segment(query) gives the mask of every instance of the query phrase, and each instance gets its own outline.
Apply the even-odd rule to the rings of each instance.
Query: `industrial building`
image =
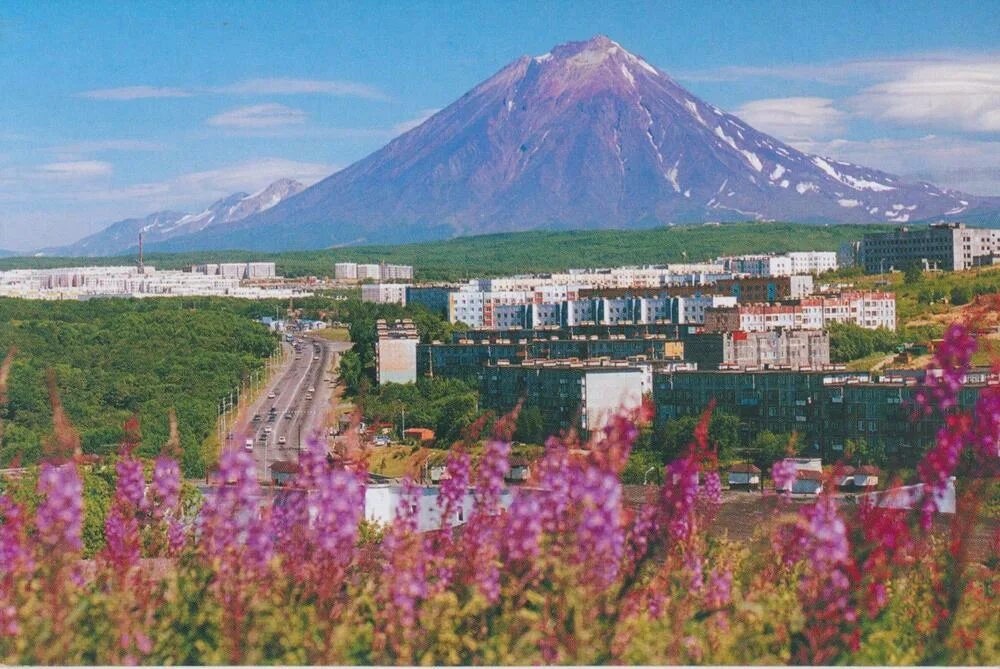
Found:
[[[409,320],[398,320],[391,324],[380,318],[376,324],[375,360],[376,366],[376,378],[379,385],[387,383],[411,383],[416,381],[417,375],[417,363],[416,363],[418,336],[415,325]]]
[[[871,274],[897,270],[904,270],[915,264],[924,269],[934,269],[946,271],[959,271],[982,265],[991,265],[1000,259],[1000,230],[971,228],[961,223],[941,223],[919,228],[902,227],[890,232],[864,234],[860,253],[865,272]]]

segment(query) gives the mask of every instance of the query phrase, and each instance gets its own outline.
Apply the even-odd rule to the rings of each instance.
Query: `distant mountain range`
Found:
[[[265,211],[304,189],[302,183],[289,179],[282,179],[253,194],[237,193],[217,201],[202,212],[189,214],[172,211],[157,212],[143,218],[126,219],[112,224],[99,232],[66,246],[39,250],[36,255],[75,256],[96,257],[122,254],[137,249],[139,234],[143,234],[144,245],[154,246],[158,243],[177,238],[184,238],[206,230],[222,229],[249,216]]]
[[[977,197],[923,182],[912,183],[885,172],[798,151],[689,93],[663,72],[605,36],[562,45],[543,55],[518,59],[421,124],[374,153],[297,194],[288,193],[272,207],[247,207],[239,218],[208,219],[163,212],[153,219],[120,222],[124,235],[105,231],[107,243],[89,238],[72,247],[87,252],[117,248],[145,224],[164,232],[147,236],[149,248],[161,251],[234,248],[268,251],[431,240],[467,235],[535,229],[637,228],[712,221],[779,220],[812,223],[904,223],[935,219],[982,218],[1000,212],[1000,198]]]

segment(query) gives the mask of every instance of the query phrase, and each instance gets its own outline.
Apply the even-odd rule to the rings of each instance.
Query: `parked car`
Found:
[[[286,444],[286,437],[284,436],[280,436],[278,439],[278,443],[279,445],[283,445]]]
[[[269,391],[268,398],[270,399],[274,399],[276,396],[275,392],[271,391],[270,393]]]
[[[262,421],[262,416],[259,414],[255,414],[252,419],[252,422],[257,423]]]
[[[254,443],[252,438],[246,438],[244,446],[245,450],[252,451],[254,447]]]

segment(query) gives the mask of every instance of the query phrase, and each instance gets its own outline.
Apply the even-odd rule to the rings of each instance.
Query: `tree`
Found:
[[[919,263],[917,262],[913,262],[906,267],[904,271],[904,283],[908,285],[913,285],[919,283],[923,278],[923,272]]]
[[[524,406],[520,411],[517,418],[515,427],[514,438],[519,441],[532,444],[540,444],[545,440],[543,417],[540,410],[537,406]]]
[[[793,436],[785,434],[776,434],[768,430],[764,430],[756,435],[750,443],[751,457],[752,462],[763,470],[767,470],[776,461],[785,457],[790,449],[794,452]]]
[[[972,298],[972,290],[965,284],[953,287],[950,294],[950,301],[952,305],[964,305],[969,303]]]
[[[343,353],[340,358],[339,375],[343,382],[346,390],[350,394],[355,395],[359,393],[363,374],[361,362],[359,355],[355,351],[351,350]]]
[[[685,416],[668,421],[664,425],[658,439],[662,456],[664,462],[675,459],[683,454],[694,439],[694,431],[700,420],[701,416]],[[718,456],[720,460],[730,459],[739,445],[740,422],[736,416],[717,411],[712,414],[709,426],[709,442],[718,449]]]

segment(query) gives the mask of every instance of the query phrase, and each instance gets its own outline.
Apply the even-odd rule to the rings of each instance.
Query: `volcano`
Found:
[[[455,236],[540,229],[632,228],[713,221],[778,220],[812,223],[900,223],[937,218],[946,220],[1000,208],[998,199],[973,196],[921,182],[907,182],[885,172],[798,151],[689,93],[662,71],[605,36],[561,45],[542,55],[514,61],[439,112],[374,153],[267,210],[221,228],[211,228],[161,244],[159,249],[232,248],[271,250],[433,240]]]

